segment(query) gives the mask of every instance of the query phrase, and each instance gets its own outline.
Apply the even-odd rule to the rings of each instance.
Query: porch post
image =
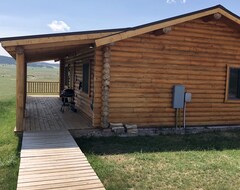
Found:
[[[64,88],[64,79],[65,81],[64,76],[65,78],[64,73],[64,67],[65,67],[64,63],[65,63],[63,59],[61,59],[60,62],[60,70],[59,74],[60,72],[59,79],[59,96]]]
[[[24,109],[25,89],[25,67],[25,62],[24,49],[21,47],[17,47],[16,50],[16,131],[23,131],[23,127]]]
[[[101,125],[103,128],[107,128],[109,124],[109,96],[110,78],[110,71],[111,53],[111,46],[105,46],[103,49],[103,61],[102,86],[102,104],[101,121]]]
[[[27,64],[25,61],[24,66],[24,117],[25,115],[26,104],[27,92]]]

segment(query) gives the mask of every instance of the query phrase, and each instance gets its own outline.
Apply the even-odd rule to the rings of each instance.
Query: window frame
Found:
[[[238,69],[240,70],[240,65],[227,65],[227,73],[226,78],[227,76],[226,81],[225,96],[225,102],[228,103],[240,103],[240,98],[238,99],[229,99],[229,88],[230,74],[230,70],[231,68]]]
[[[86,63],[82,64],[82,92],[88,95],[89,96],[90,96],[90,92],[91,86],[90,87],[91,75],[91,64],[89,63]],[[88,88],[87,91],[89,92],[84,91],[84,65],[88,65]]]

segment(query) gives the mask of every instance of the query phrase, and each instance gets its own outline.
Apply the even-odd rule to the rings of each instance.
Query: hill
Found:
[[[1,56],[0,54],[0,64],[15,64],[15,60],[13,58],[5,56]]]
[[[28,66],[33,67],[39,67],[54,68],[59,67],[59,64],[55,64],[44,62],[37,62],[29,64],[28,65]],[[2,56],[0,54],[0,64],[16,64],[15,58],[14,60],[12,57]]]

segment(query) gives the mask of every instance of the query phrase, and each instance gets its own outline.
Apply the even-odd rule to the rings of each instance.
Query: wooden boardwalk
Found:
[[[105,189],[98,177],[88,162],[86,158],[70,134],[67,130],[59,130],[57,131],[36,131],[24,132],[22,144],[21,157],[18,180],[17,190],[39,190],[54,189],[85,190],[103,190]]]

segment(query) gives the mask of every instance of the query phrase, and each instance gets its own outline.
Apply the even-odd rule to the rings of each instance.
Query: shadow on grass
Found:
[[[140,137],[142,136],[134,137],[107,137],[93,138],[95,137],[87,138],[79,138],[75,140],[84,153],[92,153],[100,155],[109,154],[118,154],[140,152],[162,152],[185,151],[206,151],[215,150],[219,151],[226,150],[240,149],[240,131],[235,132],[213,133],[196,134],[192,135],[182,135],[150,136]]]
[[[20,158],[21,149],[22,145],[22,137],[19,136],[18,138],[18,142],[16,156],[18,156]]]

